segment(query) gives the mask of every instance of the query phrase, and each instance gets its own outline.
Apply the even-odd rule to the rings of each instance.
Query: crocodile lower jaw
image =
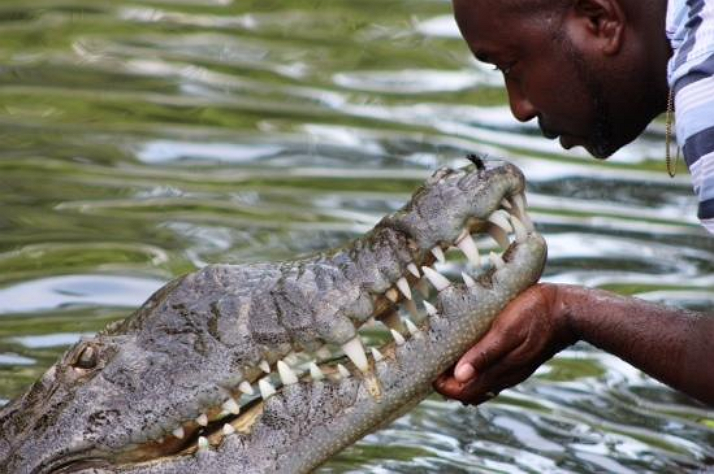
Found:
[[[383,323],[389,330],[394,340],[380,347],[371,347],[366,350],[359,335],[340,347],[324,347],[314,353],[295,351],[273,364],[263,361],[258,365],[265,375],[251,383],[243,381],[229,393],[222,405],[207,408],[194,419],[176,423],[154,440],[132,446],[122,452],[108,456],[114,464],[131,464],[190,454],[221,445],[226,437],[236,434],[249,434],[263,413],[265,401],[287,386],[297,383],[327,383],[338,384],[345,379],[354,377],[374,386],[373,396],[381,397],[379,383],[373,376],[376,363],[389,363],[395,359],[396,348],[428,334],[432,318],[440,318],[436,306],[428,301],[431,285],[440,293],[452,284],[438,269],[450,269],[446,256],[454,254],[448,250],[458,249],[467,259],[472,275],[463,271],[462,278],[466,286],[482,285],[488,287],[492,286],[494,273],[508,264],[511,252],[535,230],[525,210],[525,199],[521,193],[502,200],[500,209],[491,214],[487,221],[466,222],[463,232],[452,242],[434,247],[423,262],[412,262],[401,277],[383,294],[375,296],[373,318],[367,321],[360,329]],[[502,255],[491,251],[486,258],[482,258],[478,249],[490,245],[487,241],[489,234],[504,251]],[[420,303],[424,310],[417,309]]]

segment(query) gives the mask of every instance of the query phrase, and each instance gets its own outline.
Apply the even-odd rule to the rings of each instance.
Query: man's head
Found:
[[[545,136],[549,138],[559,138],[565,148],[581,145],[596,157],[605,158],[637,137],[651,120],[664,109],[667,97],[666,66],[670,51],[664,31],[666,0],[654,0],[647,2],[640,0],[453,0],[456,19],[462,34],[477,59],[493,64],[503,72],[512,113],[518,120],[527,121],[536,118]]]

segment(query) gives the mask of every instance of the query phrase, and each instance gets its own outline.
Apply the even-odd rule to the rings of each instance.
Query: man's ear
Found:
[[[568,25],[571,35],[571,39],[580,45],[592,51],[596,49],[601,53],[609,56],[617,54],[622,46],[627,18],[620,0],[575,0],[568,19]]]

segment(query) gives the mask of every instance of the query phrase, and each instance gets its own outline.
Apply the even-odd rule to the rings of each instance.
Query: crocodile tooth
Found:
[[[377,348],[372,347],[371,350],[372,355],[375,362],[379,362],[379,361],[383,360],[384,357],[381,353]]]
[[[260,392],[263,399],[267,399],[276,393],[276,389],[268,380],[264,379],[260,379],[258,383]]]
[[[507,233],[501,228],[497,226],[491,226],[486,230],[491,236],[498,244],[504,250],[508,248],[510,244],[509,238]]]
[[[398,279],[396,284],[401,293],[404,295],[407,300],[411,300],[412,298],[411,290],[409,286],[409,284],[406,278],[402,277]]]
[[[311,362],[309,365],[309,369],[312,379],[316,381],[320,380],[324,378],[324,374],[320,368],[319,368],[315,362]]]
[[[524,212],[520,217],[521,220],[524,226],[529,232],[533,232],[535,229],[534,225],[528,214]]]
[[[511,215],[511,222],[513,226],[515,234],[515,240],[518,244],[524,242],[527,238],[528,232],[525,227],[515,215]]]
[[[513,204],[514,210],[518,213],[522,215],[526,212],[525,196],[522,192],[511,197]]]
[[[471,288],[477,285],[476,284],[474,280],[474,279],[465,272],[461,273],[464,283],[465,283],[467,287]]]
[[[385,294],[385,295],[390,302],[395,303],[399,300],[399,295],[396,289],[392,288],[390,288]]]
[[[222,431],[225,437],[235,433],[235,429],[231,424],[227,423],[223,425]]]
[[[239,384],[239,390],[243,393],[247,395],[253,395],[254,391],[252,387],[249,382],[245,381],[244,381]]]
[[[240,407],[236,401],[232,398],[230,398],[224,402],[222,406],[222,409],[229,413],[230,413],[234,415],[238,415],[240,412]]]
[[[399,346],[403,345],[405,342],[405,340],[401,333],[393,329],[390,329],[391,334],[393,337],[395,341],[395,343]]]
[[[428,284],[427,283],[425,278],[422,278],[415,286],[417,290],[421,293],[424,298],[428,298],[430,294],[430,289]]]
[[[368,370],[368,363],[362,342],[359,336],[355,336],[355,337],[341,346],[343,351],[360,371],[364,372]]]
[[[283,361],[278,361],[277,366],[280,378],[284,386],[285,385],[289,385],[297,383],[298,379],[296,375],[292,369]]]
[[[507,233],[513,230],[509,222],[508,217],[508,213],[503,210],[494,211],[489,217],[488,221],[503,229]]]
[[[476,244],[471,235],[467,233],[464,237],[459,240],[456,245],[465,255],[470,263],[478,268],[481,265],[479,252]]]
[[[298,356],[294,353],[296,352],[290,352],[290,353],[283,358],[283,359],[287,364],[292,366],[297,364],[298,362]]]
[[[405,302],[405,306],[408,311],[412,317],[416,319],[420,319],[420,315],[417,308],[416,304],[413,300],[409,300]]]
[[[318,349],[315,353],[319,360],[323,360],[331,358],[332,356],[330,349],[325,345]]]
[[[521,193],[512,197],[515,212],[520,219],[526,229],[530,232],[534,231],[534,227],[532,222],[526,211],[526,201],[525,194]]]
[[[198,441],[198,449],[201,450],[207,450],[210,446],[207,438],[203,436],[199,436]]]
[[[407,267],[407,270],[413,275],[418,278],[421,276],[417,267],[414,263],[410,263]]]
[[[352,375],[349,370],[345,366],[341,364],[337,364],[337,373],[338,371],[343,379],[347,379],[351,377]]]
[[[505,265],[505,263],[501,256],[495,253],[496,252],[492,252],[489,254],[489,258],[491,262],[496,269],[502,269]]]
[[[501,205],[502,207],[509,210],[513,208],[512,204],[507,200],[509,199],[504,198],[503,200],[502,198]]]
[[[458,242],[457,243],[470,234],[468,227],[465,227],[461,232],[454,242]]]
[[[421,268],[426,277],[437,290],[437,291],[441,291],[449,287],[451,284],[449,280],[435,270],[425,266]]]
[[[406,325],[408,330],[412,336],[416,337],[420,337],[421,336],[421,332],[418,328],[411,320],[407,319],[406,318],[405,323]]]
[[[208,419],[206,414],[204,413],[203,413],[195,419],[195,422],[199,425],[203,427],[207,426],[208,424]]]
[[[432,253],[439,263],[445,263],[446,261],[444,253],[440,246],[437,245],[431,249],[431,253]]]
[[[436,316],[437,314],[437,310],[432,304],[427,301],[423,301],[426,310],[428,315],[431,316]]]
[[[343,365],[341,364],[337,364],[337,368],[339,373],[342,378],[349,378],[351,375],[347,368]]]
[[[172,435],[178,439],[183,439],[185,435],[185,432],[183,427],[178,427],[172,431]]]
[[[259,368],[264,372],[268,374],[271,372],[269,364],[266,360],[261,360],[259,364]]]

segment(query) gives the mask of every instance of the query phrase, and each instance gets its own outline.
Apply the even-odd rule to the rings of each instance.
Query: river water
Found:
[[[343,243],[367,230],[384,214],[401,206],[414,188],[437,167],[465,165],[464,153],[478,152],[507,157],[526,171],[532,215],[549,242],[550,256],[544,280],[582,284],[698,310],[714,308],[714,241],[697,226],[695,203],[685,169],[673,181],[665,175],[663,124],[657,121],[642,138],[605,163],[541,138],[534,124],[520,124],[510,117],[499,73],[474,62],[458,35],[445,0],[31,0],[2,0],[0,12],[0,404],[17,395],[76,340],[129,313],[166,280],[212,262],[238,263],[291,258]],[[544,366],[527,382],[476,409],[434,396],[386,429],[369,436],[324,465],[322,473],[531,472],[694,472],[714,465],[714,413],[589,345],[577,344]]]

